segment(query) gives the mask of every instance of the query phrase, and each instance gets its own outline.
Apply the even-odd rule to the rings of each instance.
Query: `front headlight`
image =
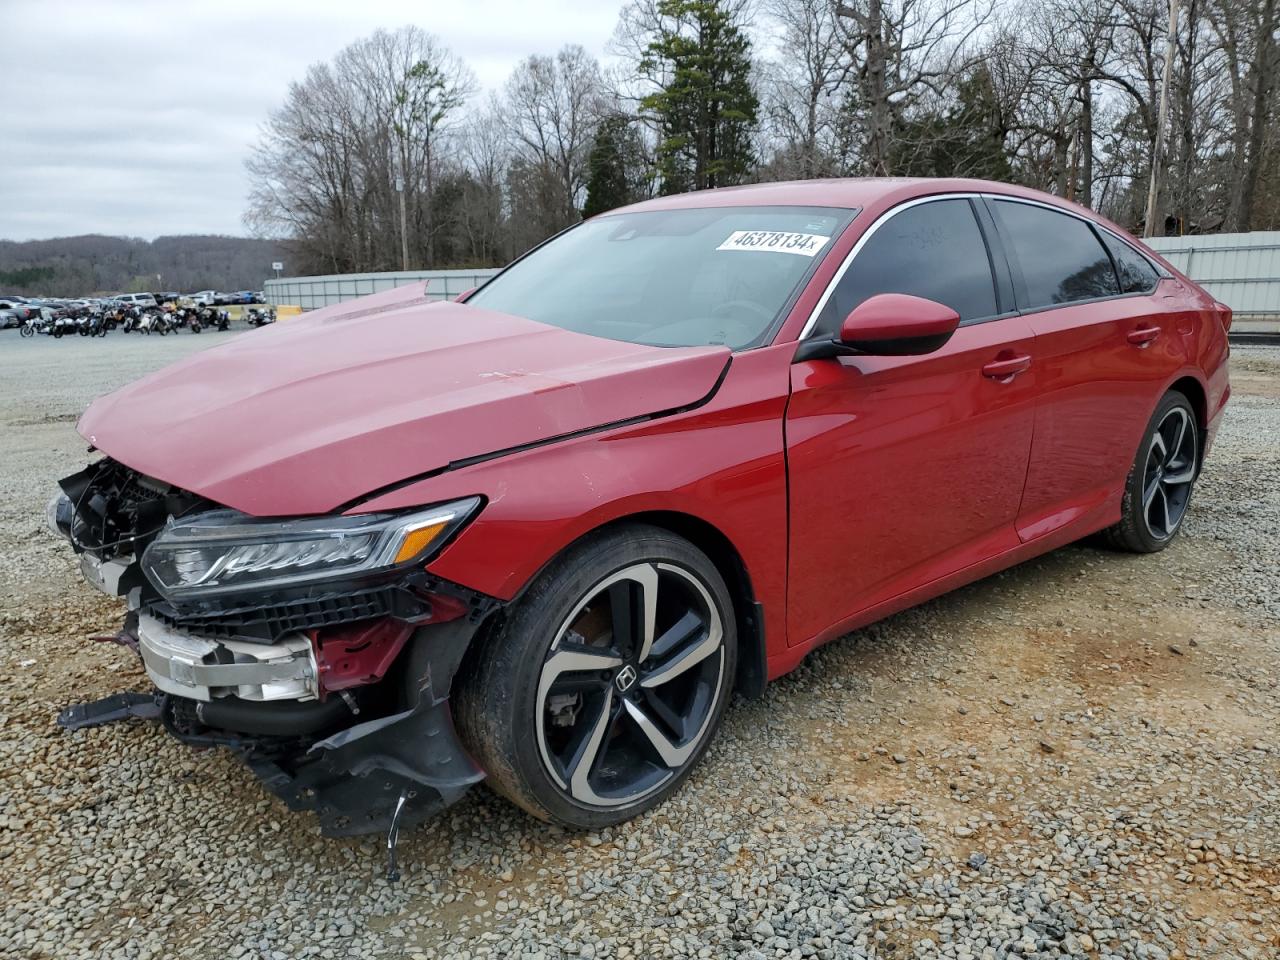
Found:
[[[231,510],[218,510],[171,522],[146,549],[141,568],[155,588],[170,600],[255,589],[298,585],[390,569],[427,560],[477,509],[481,499],[472,497],[408,514],[376,514],[262,521]]]

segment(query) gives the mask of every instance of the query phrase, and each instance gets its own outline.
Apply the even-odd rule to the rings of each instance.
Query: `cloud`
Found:
[[[331,59],[341,48],[380,27],[390,29],[412,23],[432,32],[472,67],[485,89],[497,89],[518,61],[531,53],[553,53],[566,43],[579,43],[601,57],[618,17],[621,0],[485,0],[464,4],[433,0],[284,0],[199,0],[0,0],[0,36],[9,39],[6,68],[0,72],[0,239],[27,239],[95,232],[144,237],[180,233],[244,233],[241,218],[249,186],[243,163],[267,114],[282,102],[289,82],[302,77],[308,64]]]

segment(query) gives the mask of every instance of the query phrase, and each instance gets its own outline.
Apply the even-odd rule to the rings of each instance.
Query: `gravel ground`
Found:
[[[80,466],[85,453],[71,423],[91,396],[219,339],[219,335],[61,342],[0,333],[0,486],[0,754],[0,955],[19,957],[819,957],[972,957],[1277,958],[1280,949],[1280,486],[1280,351],[1240,347],[1233,356],[1235,396],[1182,538],[1162,555],[1137,558],[1078,546],[1061,550],[832,643],[754,702],[737,702],[707,759],[679,795],[654,812],[614,830],[575,836],[536,822],[479,789],[441,818],[401,837],[404,881],[388,886],[377,841],[323,841],[307,818],[289,813],[224,752],[192,753],[143,722],[63,734],[52,718],[64,704],[146,684],[127,650],[85,642],[85,634],[115,630],[118,608],[80,583],[68,552],[42,531],[41,511],[56,478]]]

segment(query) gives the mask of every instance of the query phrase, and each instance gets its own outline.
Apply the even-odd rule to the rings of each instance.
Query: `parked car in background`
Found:
[[[41,301],[41,306],[50,311],[51,317],[56,318],[63,317],[73,309],[68,301],[55,298],[44,298]]]
[[[0,329],[8,329],[14,327],[21,327],[30,314],[29,310],[20,314],[16,309],[0,304]]]
[[[195,304],[201,306],[208,306],[216,304],[218,294],[212,290],[205,290],[194,293],[188,295],[188,298]]]
[[[1228,397],[1228,309],[1123,230],[1080,206],[1030,189],[972,180],[869,179],[774,183],[658,198],[591,218],[533,250],[460,302],[424,303],[421,283],[315,311],[194,356],[94,402],[76,428],[103,457],[64,481],[49,515],[94,585],[130,599],[123,634],[164,696],[164,728],[192,746],[230,745],[292,809],[315,809],[329,835],[376,831],[439,811],[481,779],[536,818],[595,830],[639,815],[679,788],[708,747],[734,690],[753,696],[823,643],[924,600],[1097,532],[1119,550],[1156,553],[1177,537]]]
[[[152,295],[158,304],[170,303],[174,303],[180,298],[181,294],[177,292],[153,292]]]
[[[153,308],[159,306],[153,294],[149,293],[135,293],[133,294],[122,294],[118,295],[113,298],[128,306],[149,307]]]
[[[23,298],[17,297],[0,297],[0,311],[6,315],[11,314],[17,319],[16,323],[10,324],[6,321],[5,326],[18,326],[36,309]]]

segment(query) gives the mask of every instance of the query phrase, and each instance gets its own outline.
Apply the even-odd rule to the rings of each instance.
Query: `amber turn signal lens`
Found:
[[[436,523],[413,530],[407,533],[395,557],[395,564],[403,563],[424,552],[431,543],[444,529],[447,525],[447,520]]]

